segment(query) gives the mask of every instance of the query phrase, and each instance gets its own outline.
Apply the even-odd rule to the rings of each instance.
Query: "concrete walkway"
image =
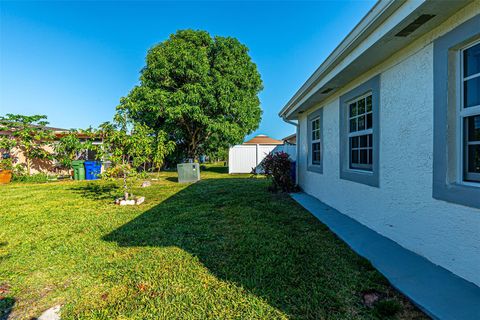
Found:
[[[397,289],[412,300],[417,306],[434,319],[471,320],[480,320],[480,287],[457,276],[445,269],[436,265],[424,258],[402,247],[395,242],[381,235],[305,193],[291,194],[293,198],[327,226],[356,252],[370,261],[376,269],[380,271],[390,282]]]

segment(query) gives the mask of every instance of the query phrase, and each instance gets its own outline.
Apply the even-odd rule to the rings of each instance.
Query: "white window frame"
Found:
[[[311,150],[312,154],[311,159],[311,165],[320,165],[322,161],[322,157],[321,146],[322,145],[321,140],[322,139],[321,132],[321,123],[320,116],[318,116],[311,120],[311,133],[310,131],[311,139]],[[318,150],[320,153],[320,158],[318,161],[314,162],[314,150],[313,146],[314,144],[318,144],[319,146]],[[314,139],[314,132],[318,132],[318,139]],[[313,123],[317,123],[318,126],[315,128]]]
[[[370,91],[361,96],[351,100],[346,103],[348,108],[347,113],[347,127],[348,149],[349,153],[348,157],[349,161],[349,168],[352,170],[365,171],[369,172],[373,171],[374,158],[371,164],[362,164],[358,163],[352,166],[352,151],[351,138],[356,137],[363,136],[367,136],[371,135],[372,139],[373,139],[374,126],[373,121],[373,93]],[[350,128],[350,124],[352,119],[357,119],[363,115],[365,118],[365,130],[351,132]],[[350,113],[350,105],[353,103],[357,103],[361,100],[365,100],[365,113],[358,114],[352,117]],[[359,147],[357,148],[359,152],[358,156],[360,159],[360,150],[364,149],[367,150],[367,159],[369,158],[369,154],[368,150],[371,149],[372,151],[372,159],[373,157],[373,151],[374,147],[373,142],[370,142],[370,147],[362,148]],[[371,96],[372,104],[372,108],[368,113],[366,110],[366,98]],[[367,129],[367,115],[372,113],[372,124],[371,128]],[[358,126],[358,120],[357,122],[357,128]]]
[[[457,170],[458,183],[474,186],[480,186],[480,174],[472,173],[468,173],[468,151],[467,144],[480,144],[480,142],[469,143],[467,139],[467,129],[465,126],[465,118],[472,116],[480,116],[480,105],[468,107],[464,107],[464,83],[469,80],[480,77],[480,72],[464,78],[464,51],[465,51],[474,46],[480,44],[480,39],[474,42],[469,44],[458,51],[458,60],[459,64],[457,68],[458,72],[457,91],[460,93],[457,98],[458,111],[457,124],[458,132],[457,130],[458,162]]]
[[[380,138],[381,130],[379,117],[381,105],[380,104],[380,74],[377,74],[368,80],[340,96],[339,101],[339,154],[340,169],[339,172],[340,179],[347,180],[377,188],[380,187]],[[373,135],[372,162],[372,169],[368,170],[350,169],[350,150],[349,135],[350,131],[348,117],[349,119],[349,102],[362,97],[372,94],[372,131]]]
[[[323,174],[323,160],[324,156],[323,143],[323,108],[319,108],[308,115],[306,121],[307,119],[307,155],[306,159],[307,171],[309,171],[320,174]],[[320,152],[320,162],[313,162],[313,147],[314,143],[318,143]],[[317,139],[313,139],[313,131],[317,132],[318,129],[318,135]],[[313,130],[312,126],[315,121],[318,121],[318,126]]]
[[[463,176],[463,162],[464,156],[462,152],[463,133],[460,128],[459,117],[461,102],[459,98],[461,91],[459,87],[461,76],[459,65],[460,57],[459,52],[463,48],[480,40],[480,15],[476,15],[447,32],[433,41],[433,100],[434,104],[433,115],[433,175],[432,179],[433,185],[432,194],[433,198],[440,200],[480,209],[480,188],[478,184],[464,181]]]

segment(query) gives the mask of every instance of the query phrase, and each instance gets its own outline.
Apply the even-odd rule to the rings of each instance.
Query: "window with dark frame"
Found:
[[[317,117],[311,121],[311,150],[312,156],[311,161],[313,165],[320,165],[321,163],[321,138],[320,121],[320,117]]]
[[[369,93],[348,103],[348,129],[349,146],[350,168],[358,170],[372,171],[373,167],[373,123],[372,100],[372,94]]]
[[[464,164],[463,169],[465,181],[480,182],[480,41],[462,50],[461,55],[462,66],[461,69],[461,101],[460,120],[463,125],[463,130]]]

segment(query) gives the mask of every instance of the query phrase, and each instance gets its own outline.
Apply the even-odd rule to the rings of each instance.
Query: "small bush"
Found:
[[[27,175],[15,175],[14,173],[12,180],[18,182],[28,182],[41,183],[46,182],[49,180],[49,176],[47,174],[43,173],[36,173],[38,174],[33,174],[29,176]]]
[[[13,170],[14,166],[11,158],[0,158],[0,170]]]
[[[378,302],[377,302],[374,307],[375,311],[381,319],[392,317],[394,317],[397,313],[401,311],[402,307],[400,303],[398,301],[394,300],[383,300]]]
[[[117,178],[123,178],[123,172],[121,167],[119,166],[112,166],[102,172],[98,177],[107,180],[113,180]],[[128,170],[131,170],[131,168],[132,167],[128,166]]]
[[[292,192],[295,188],[295,184],[292,178],[291,171],[292,166],[292,162],[288,154],[284,152],[278,152],[274,153],[271,153],[263,160],[261,165],[263,169],[266,176],[271,179],[272,183],[272,191]]]

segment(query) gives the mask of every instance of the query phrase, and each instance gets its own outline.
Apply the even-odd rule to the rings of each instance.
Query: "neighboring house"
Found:
[[[257,135],[257,136],[245,142],[241,145],[232,146],[229,150],[229,173],[250,173],[257,170],[258,166],[265,157],[276,148],[283,147],[283,141],[277,140],[264,135]]]
[[[381,234],[465,279],[480,286],[480,1],[383,1],[378,2],[305,83],[278,114],[289,123],[297,123],[297,175],[299,184],[303,190]]]
[[[31,174],[40,173],[59,173],[66,174],[67,172],[63,169],[59,167],[58,163],[54,160],[50,160],[34,159],[32,162]],[[23,151],[19,148],[15,147],[12,151],[13,151],[12,155],[15,160],[15,165],[22,165],[26,168],[26,160]],[[54,132],[56,139],[60,139],[63,135],[67,134],[69,130],[60,128],[48,127],[44,127]],[[95,152],[86,149],[86,158],[94,160],[95,156]],[[44,150],[52,154],[54,153],[54,148],[52,144],[43,147]],[[78,133],[78,137],[81,141],[87,138],[87,136],[81,133]],[[7,136],[12,133],[5,131],[0,131],[0,136]],[[95,144],[101,144],[100,140],[93,142]]]
[[[293,134],[292,134],[282,139],[282,141],[285,143],[283,144],[296,145],[296,133],[295,133]]]

